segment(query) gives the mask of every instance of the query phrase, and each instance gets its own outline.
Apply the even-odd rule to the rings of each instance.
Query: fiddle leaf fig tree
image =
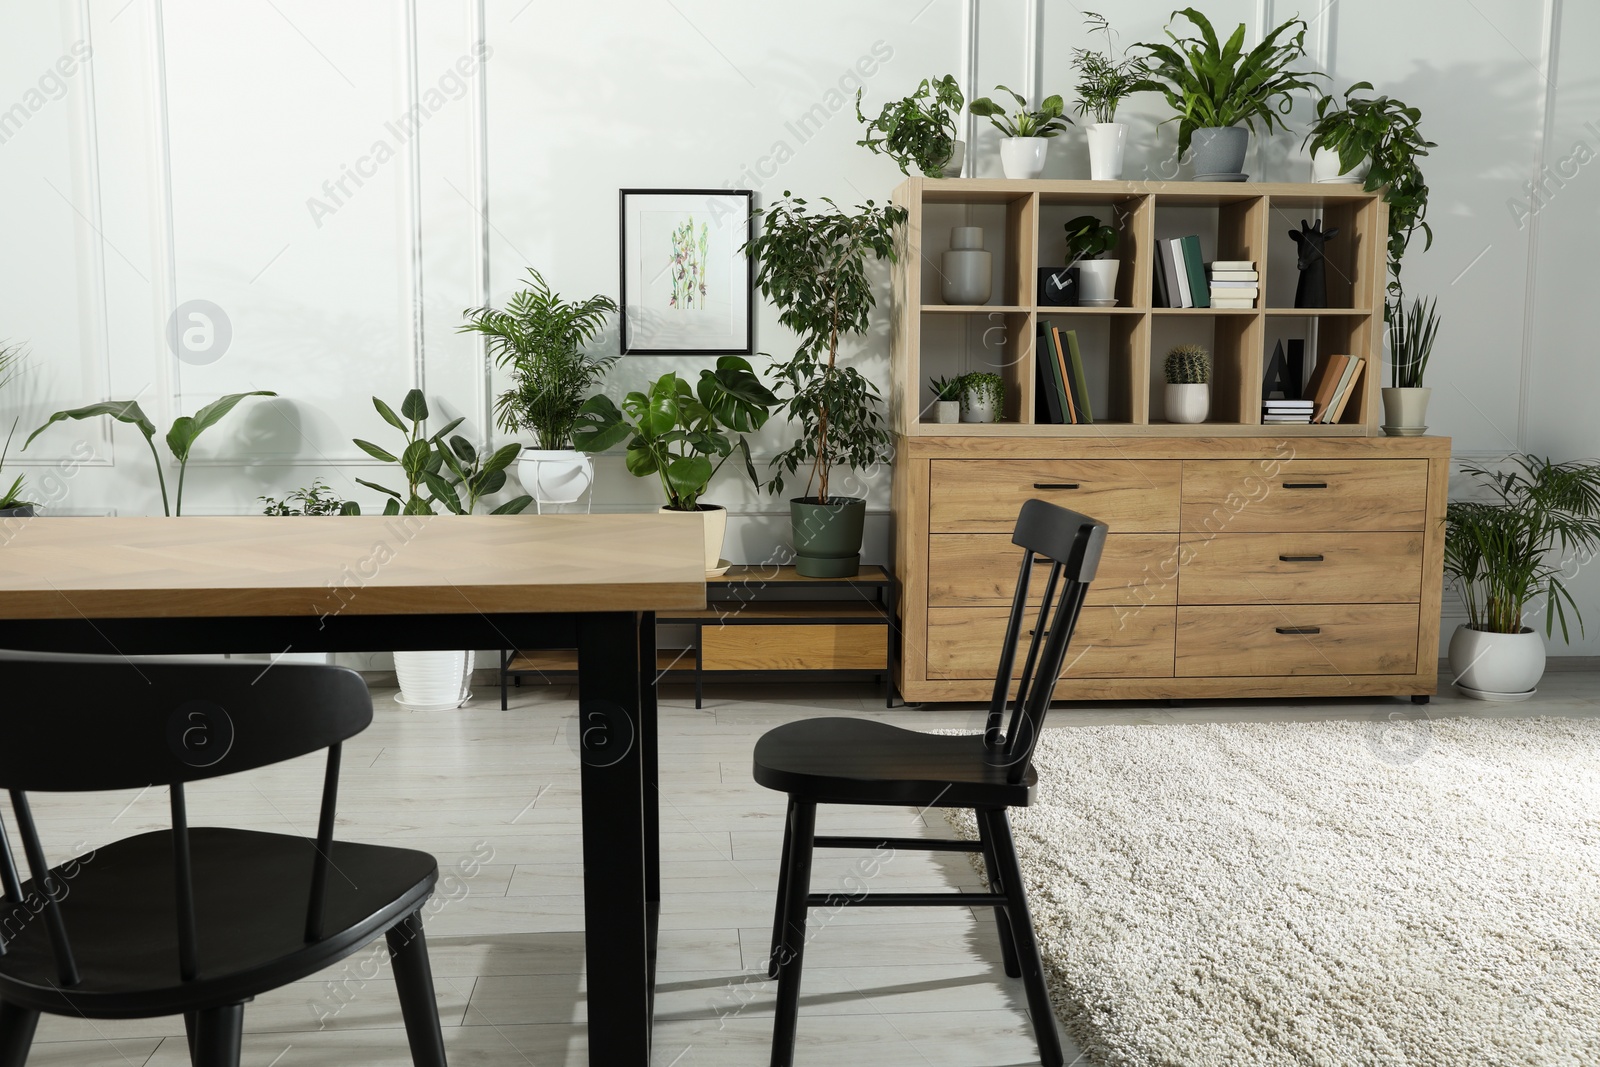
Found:
[[[881,397],[876,385],[854,368],[839,364],[840,341],[866,332],[876,300],[869,264],[896,258],[894,229],[908,217],[905,209],[869,201],[848,212],[826,197],[818,210],[786,191],[782,200],[757,214],[762,217],[761,231],[744,249],[756,263],[756,286],[779,310],[779,321],[798,335],[798,346],[790,359],[773,362],[769,369],[777,380],[777,392],[790,420],[800,425],[801,437],[772,460],[768,491],[781,494],[786,478],[806,472],[807,495],[816,487],[815,504],[830,504],[830,470],[838,465],[861,471],[886,459],[890,439],[880,410]]]

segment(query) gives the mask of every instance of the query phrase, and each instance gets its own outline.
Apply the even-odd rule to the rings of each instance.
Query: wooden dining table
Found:
[[[11,519],[0,532],[0,648],[109,654],[285,653],[560,647],[578,649],[578,759],[581,782],[590,1064],[647,1065],[653,1012],[656,926],[660,900],[654,613],[706,606],[702,534],[696,525],[652,515],[342,517],[316,520],[255,517],[92,517]]]

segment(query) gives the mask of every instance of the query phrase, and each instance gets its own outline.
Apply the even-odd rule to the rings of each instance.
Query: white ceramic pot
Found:
[[[1492,633],[1474,629],[1464,623],[1453,634],[1447,651],[1453,682],[1464,694],[1475,698],[1496,700],[1523,699],[1532,694],[1545,669],[1546,654],[1543,639],[1537,631],[1527,628],[1516,634]]]
[[[1311,166],[1313,183],[1340,183],[1351,184],[1364,182],[1371,168],[1370,157],[1363,159],[1352,171],[1344,172],[1339,169],[1339,155],[1335,152],[1316,152],[1312,154]]]
[[[970,392],[964,392],[961,399],[959,421],[963,423],[998,423],[1002,413],[990,397]]]
[[[1431,387],[1402,388],[1387,388],[1380,389],[1384,412],[1384,432],[1391,436],[1408,436],[1421,435],[1426,429],[1426,411],[1431,393]]]
[[[1041,137],[1009,137],[1001,139],[1000,152],[1003,172],[1007,179],[1034,179],[1041,176],[1045,166],[1049,139]]]
[[[541,504],[563,504],[576,502],[589,490],[593,482],[593,462],[591,456],[571,449],[551,450],[524,448],[518,456],[517,477],[525,492]]]
[[[701,505],[701,510],[697,512],[678,511],[664,506],[659,509],[659,513],[680,516],[686,520],[700,522],[703,528],[705,569],[708,576],[722,573],[726,568],[721,559],[727,524],[727,512],[724,507],[715,505]]]
[[[423,711],[449,710],[463,706],[471,697],[470,685],[475,655],[473,651],[408,651],[393,653],[400,691],[395,697],[395,701],[412,710]]]
[[[1085,129],[1090,158],[1091,180],[1116,180],[1121,179],[1128,124],[1117,122],[1089,124]]]
[[[1083,306],[1115,306],[1116,282],[1120,264],[1116,259],[1094,259],[1090,260],[1079,260],[1075,265],[1079,271],[1080,281],[1079,303]]]
[[[937,424],[954,424],[960,422],[961,401],[938,400],[934,402],[933,409],[934,416],[933,421]]]
[[[950,158],[944,164],[940,178],[953,178],[960,177],[964,164],[966,147],[965,142],[959,139],[954,139]]]
[[[1209,411],[1209,384],[1183,383],[1179,384],[1169,383],[1165,387],[1165,398],[1164,411],[1166,419],[1169,423],[1192,424],[1204,423]]]

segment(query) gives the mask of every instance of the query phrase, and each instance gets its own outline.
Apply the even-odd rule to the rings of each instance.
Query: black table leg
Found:
[[[646,818],[646,749],[654,753],[654,722],[644,722],[653,712],[652,673],[643,672],[642,616],[632,612],[583,615],[579,623],[579,713],[585,900],[585,931],[588,984],[589,1062],[596,1067],[649,1063],[651,1031],[650,912]]]

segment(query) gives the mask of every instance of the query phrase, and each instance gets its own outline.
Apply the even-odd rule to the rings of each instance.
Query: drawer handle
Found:
[[[1313,635],[1320,634],[1320,627],[1276,627],[1276,633],[1284,635]]]
[[[1305,555],[1289,555],[1279,554],[1279,560],[1285,562],[1323,562],[1325,558],[1323,554]]]
[[[1080,488],[1080,483],[1051,483],[1035,482],[1032,487],[1037,490],[1076,490]]]
[[[1283,482],[1281,486],[1285,489],[1324,489],[1328,488],[1328,482]]]

